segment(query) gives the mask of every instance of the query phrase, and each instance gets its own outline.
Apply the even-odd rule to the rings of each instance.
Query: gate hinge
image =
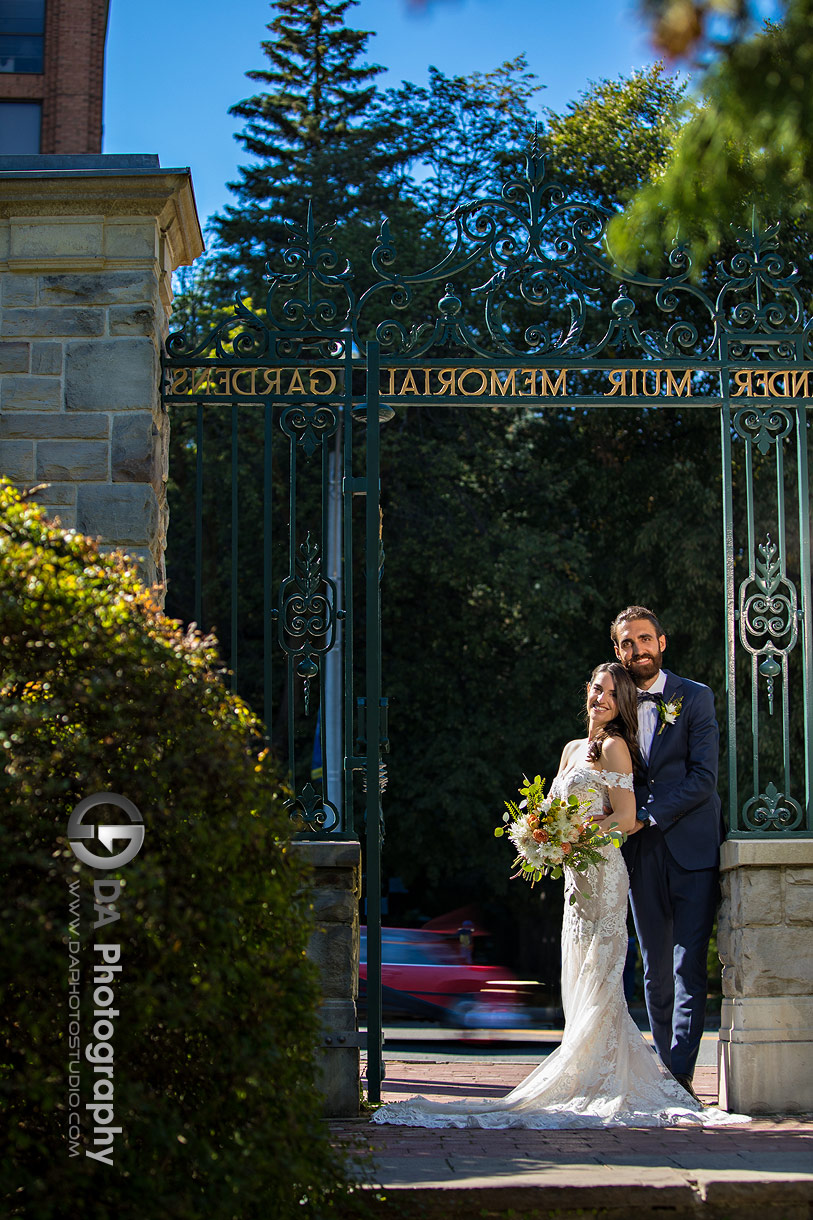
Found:
[[[354,495],[367,495],[367,481],[365,477],[361,476],[346,476],[343,480],[343,492],[349,490]]]
[[[382,753],[388,753],[390,749],[390,744],[388,724],[389,698],[384,696],[379,699],[379,747]],[[365,697],[358,697],[357,701],[358,735],[355,748],[361,756],[366,751],[367,747],[367,721],[366,717],[367,701]]]
[[[328,1034],[324,1034],[322,1040],[322,1046],[326,1048],[336,1048],[340,1049],[358,1047],[363,1049],[367,1049],[367,1035],[366,1031],[350,1031],[346,1032],[332,1032]]]

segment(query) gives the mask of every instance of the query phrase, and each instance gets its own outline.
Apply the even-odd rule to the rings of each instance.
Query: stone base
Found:
[[[718,1053],[720,1105],[745,1115],[813,1113],[813,955],[809,949],[813,920],[813,839],[800,836],[756,837],[725,842],[720,856],[723,898],[718,927],[718,947],[723,965],[723,999]]]
[[[361,884],[361,850],[358,840],[320,840],[300,839],[291,844],[292,851],[304,858],[312,870],[310,897],[315,923],[308,947],[308,957],[318,968],[322,997],[319,1013],[323,1031],[318,1056],[319,1085],[324,1097],[323,1112],[326,1118],[357,1118],[360,1108],[360,1040],[358,1032],[356,1002],[358,991],[359,955],[359,925],[358,902]]]
[[[725,999],[722,1005],[718,1065],[720,1106],[731,1111],[749,1114],[800,1114],[813,1112],[813,997],[786,997]]]

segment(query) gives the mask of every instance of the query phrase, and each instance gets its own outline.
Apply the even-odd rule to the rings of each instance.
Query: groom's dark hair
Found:
[[[620,612],[612,622],[610,628],[612,642],[618,645],[620,628],[624,623],[640,619],[646,619],[651,622],[657,636],[665,636],[665,633],[656,615],[649,609],[641,605],[632,605]]]

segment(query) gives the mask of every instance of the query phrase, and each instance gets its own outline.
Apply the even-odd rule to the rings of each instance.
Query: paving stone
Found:
[[[691,1220],[725,1220],[756,1215],[784,1220],[808,1220],[813,1202],[813,1121],[801,1119],[761,1119],[737,1128],[610,1128],[537,1131],[465,1129],[429,1130],[372,1124],[363,1116],[357,1120],[334,1120],[329,1127],[334,1144],[348,1157],[372,1156],[375,1184],[384,1188],[378,1212],[373,1195],[371,1216],[387,1216],[396,1210],[407,1220],[448,1220],[452,1216],[554,1216],[559,1220],[582,1220],[587,1214],[599,1220]],[[441,1100],[460,1095],[460,1073],[474,1086],[495,1088],[498,1096],[518,1084],[532,1065],[505,1058],[462,1060],[399,1060],[386,1054],[387,1076],[383,1084],[384,1101],[420,1093]],[[694,1078],[702,1098],[716,1098],[716,1068],[700,1067]]]

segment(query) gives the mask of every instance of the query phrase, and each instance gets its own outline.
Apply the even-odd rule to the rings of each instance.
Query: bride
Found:
[[[384,1105],[373,1114],[372,1122],[431,1128],[462,1127],[546,1129],[621,1126],[722,1125],[749,1119],[703,1106],[674,1079],[640,1033],[628,1011],[623,995],[622,978],[627,949],[628,872],[618,847],[603,848],[605,862],[582,875],[565,866],[565,898],[562,937],[562,993],[565,1027],[561,1045],[504,1098],[488,1102],[434,1103],[421,1098]],[[633,789],[633,766],[637,764],[637,692],[633,681],[619,663],[600,664],[591,676],[586,699],[588,737],[567,743],[549,795],[589,800],[593,819],[601,828],[614,824],[627,835],[639,831]]]

